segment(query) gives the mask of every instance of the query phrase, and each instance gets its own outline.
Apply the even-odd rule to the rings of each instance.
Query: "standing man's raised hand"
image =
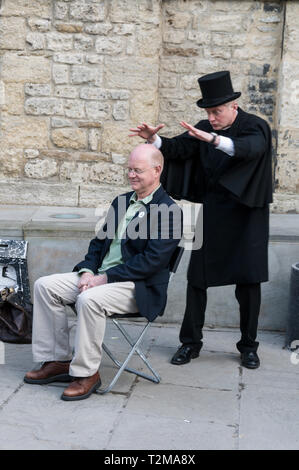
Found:
[[[156,139],[156,135],[159,130],[164,127],[164,124],[159,124],[158,126],[154,127],[149,125],[145,123],[141,123],[143,124],[139,125],[135,128],[131,128],[130,131],[134,133],[128,135],[131,137],[138,136],[144,138],[142,139],[146,139],[149,143],[153,143]]]

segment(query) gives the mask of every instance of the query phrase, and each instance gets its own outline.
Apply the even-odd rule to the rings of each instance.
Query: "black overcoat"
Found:
[[[162,183],[167,192],[174,198],[203,203],[203,244],[201,249],[192,251],[187,278],[192,285],[203,288],[214,286],[263,282],[268,280],[269,203],[272,202],[272,165],[271,132],[267,122],[256,116],[245,112],[239,108],[237,117],[231,127],[217,133],[232,138],[236,152],[232,158],[212,145],[192,137],[186,132],[174,138],[162,138],[161,150],[166,160],[162,176]],[[202,120],[195,127],[210,132],[214,131],[208,120]]]

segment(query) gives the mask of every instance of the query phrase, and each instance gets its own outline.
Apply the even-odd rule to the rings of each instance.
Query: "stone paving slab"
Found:
[[[45,386],[36,386],[23,383],[24,372],[34,367],[30,345],[5,345],[6,364],[0,365],[0,449],[36,449],[59,450],[74,449],[130,450],[155,449],[159,450],[176,449],[220,450],[259,449],[298,449],[299,423],[298,393],[299,385],[299,365],[291,364],[290,351],[283,349],[284,337],[283,333],[263,331],[259,333],[261,366],[258,370],[247,370],[240,366],[238,353],[234,346],[240,334],[237,329],[204,329],[205,342],[200,357],[183,366],[170,365],[169,361],[178,344],[179,325],[152,324],[144,346],[151,363],[162,377],[161,384],[153,384],[127,373],[123,374],[112,393],[104,395],[94,394],[87,400],[75,402],[65,402],[59,399],[65,384],[52,384]],[[108,321],[105,342],[122,357],[127,345],[120,341],[118,330]],[[109,358],[104,355],[100,371],[104,385],[111,379],[115,369]],[[143,369],[139,357],[133,357],[132,366]],[[132,329],[132,336],[139,326],[134,325]]]

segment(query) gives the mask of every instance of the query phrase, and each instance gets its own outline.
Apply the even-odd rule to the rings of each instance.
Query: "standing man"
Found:
[[[203,97],[196,103],[200,108],[204,108],[207,114],[207,120],[200,121],[194,127],[183,121],[180,123],[187,131],[173,138],[160,137],[156,134],[164,125],[153,127],[144,123],[131,130],[134,136],[138,135],[159,148],[165,159],[165,166],[161,180],[167,192],[175,198],[203,203],[203,244],[201,249],[192,251],[187,277],[188,281],[186,308],[180,334],[181,346],[171,360],[171,364],[182,365],[199,356],[202,345],[202,330],[204,323],[207,298],[207,287],[236,284],[235,295],[240,307],[240,321],[241,339],[236,345],[241,355],[241,365],[253,369],[259,367],[260,363],[257,351],[259,344],[256,340],[261,298],[261,283],[268,280],[269,205],[272,201],[271,142],[271,131],[266,121],[239,108],[236,99],[242,94],[233,90],[229,71],[222,71],[203,76],[198,79]]]

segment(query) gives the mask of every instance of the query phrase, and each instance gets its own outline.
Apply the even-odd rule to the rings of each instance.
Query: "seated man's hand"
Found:
[[[88,273],[83,273],[78,284],[78,289],[79,287],[80,292],[82,292],[90,288],[106,284],[107,282],[107,278],[106,274],[92,275],[94,274]]]
[[[92,279],[94,276],[94,275],[88,272],[86,272],[81,275],[78,283],[78,287],[81,293],[84,289],[82,289],[88,285],[88,281]]]

